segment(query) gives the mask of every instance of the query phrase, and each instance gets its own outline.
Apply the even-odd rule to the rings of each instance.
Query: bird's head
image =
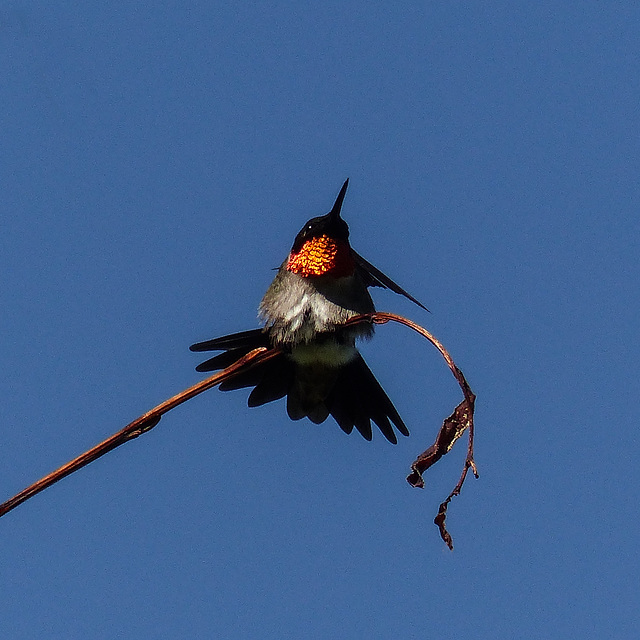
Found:
[[[330,212],[323,216],[313,218],[308,221],[297,235],[293,244],[286,267],[290,271],[305,277],[317,277],[330,274],[336,278],[353,274],[355,266],[349,243],[349,229],[347,224],[340,216],[342,204],[347,190],[349,179],[343,185]]]

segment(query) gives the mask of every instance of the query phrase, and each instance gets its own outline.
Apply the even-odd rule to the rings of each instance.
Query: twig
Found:
[[[460,494],[469,469],[478,477],[478,473],[474,458],[474,410],[476,397],[469,386],[462,372],[457,366],[448,352],[436,337],[421,326],[401,316],[391,313],[378,312],[352,318],[347,324],[354,324],[367,321],[377,324],[385,324],[392,321],[402,324],[416,331],[428,340],[439,350],[460,386],[465,398],[455,409],[451,416],[445,419],[433,445],[419,455],[411,466],[412,471],[406,479],[411,485],[418,488],[424,488],[423,473],[443,456],[450,451],[456,441],[468,430],[469,436],[467,452],[461,477],[453,490],[440,506],[434,522],[438,526],[442,540],[453,550],[453,540],[446,528],[446,515],[448,506],[452,498]]]
[[[185,390],[160,404],[105,440],[46,476],[35,482],[4,503],[0,505],[0,517],[4,515],[27,500],[63,478],[75,472],[123,444],[149,431],[158,424],[163,414],[201,393],[215,386],[243,369],[275,357],[280,351],[262,347],[254,350],[227,368]]]
[[[385,324],[393,320],[416,331],[428,340],[439,350],[463,391],[464,399],[444,422],[433,445],[421,454],[411,466],[412,471],[406,479],[414,487],[424,488],[423,473],[449,451],[468,428],[469,434],[468,448],[464,467],[458,483],[440,507],[434,522],[438,525],[441,536],[449,548],[453,548],[452,539],[445,526],[446,512],[451,499],[460,494],[469,469],[478,477],[473,455],[474,435],[473,421],[475,397],[464,376],[442,344],[424,328],[401,316],[390,313],[379,312],[351,318],[345,325],[351,325],[366,322]],[[42,478],[0,505],[0,517],[56,482],[80,469],[121,445],[149,431],[158,424],[162,416],[172,409],[201,393],[219,384],[240,371],[271,359],[280,353],[279,349],[262,347],[254,350],[225,369],[172,397],[138,418],[110,437],[48,475]]]

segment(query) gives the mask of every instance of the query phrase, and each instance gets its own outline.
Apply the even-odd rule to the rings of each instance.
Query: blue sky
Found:
[[[464,456],[464,444],[428,472],[422,492],[404,482],[411,460],[428,445],[461,396],[436,350],[404,328],[383,326],[362,351],[412,432],[396,446],[346,435],[333,423],[289,422],[282,402],[249,410],[245,392],[208,392],[165,417],[156,429],[56,485],[0,520],[0,630],[5,638],[537,638],[634,638],[637,624],[638,448],[636,400],[638,389],[639,7],[630,2],[409,2],[401,4],[352,2],[190,3],[9,2],[0,6],[2,231],[0,238],[2,345],[0,460],[2,500],[115,431],[159,402],[201,379],[190,343],[257,325],[256,306],[304,221],[329,209],[345,177],[352,179],[343,209],[355,249],[431,308],[431,315],[388,291],[373,291],[378,309],[402,313],[425,325],[446,344],[478,395],[476,457],[481,479],[469,478],[448,519],[456,548],[449,553],[432,523],[438,505],[456,482]]]

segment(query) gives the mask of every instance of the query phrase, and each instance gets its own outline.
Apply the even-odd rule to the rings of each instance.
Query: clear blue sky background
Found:
[[[344,178],[352,178],[344,209],[355,248],[427,305],[431,315],[388,291],[373,291],[379,309],[401,312],[426,325],[448,346],[478,395],[476,455],[480,473],[451,505],[449,523],[457,548],[449,553],[431,522],[438,505],[457,481],[465,443],[428,473],[423,492],[404,482],[411,462],[430,443],[461,394],[436,350],[406,329],[384,326],[362,351],[413,433],[393,448],[377,434],[371,444],[333,423],[289,422],[282,402],[249,410],[245,392],[210,391],[168,415],[155,430],[53,487],[0,520],[0,636],[13,639],[52,638],[636,638],[639,600],[638,339],[640,6],[634,2],[291,2],[257,3],[11,2],[0,7],[1,324],[0,483],[2,501],[168,397],[201,379],[189,343],[257,325],[256,306],[304,221],[329,209]]]

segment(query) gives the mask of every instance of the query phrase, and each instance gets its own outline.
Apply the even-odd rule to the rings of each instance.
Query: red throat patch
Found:
[[[325,234],[306,241],[298,253],[290,255],[287,265],[287,270],[305,277],[316,277],[329,274],[335,277],[349,276],[353,273],[355,266],[348,243],[334,240]]]

